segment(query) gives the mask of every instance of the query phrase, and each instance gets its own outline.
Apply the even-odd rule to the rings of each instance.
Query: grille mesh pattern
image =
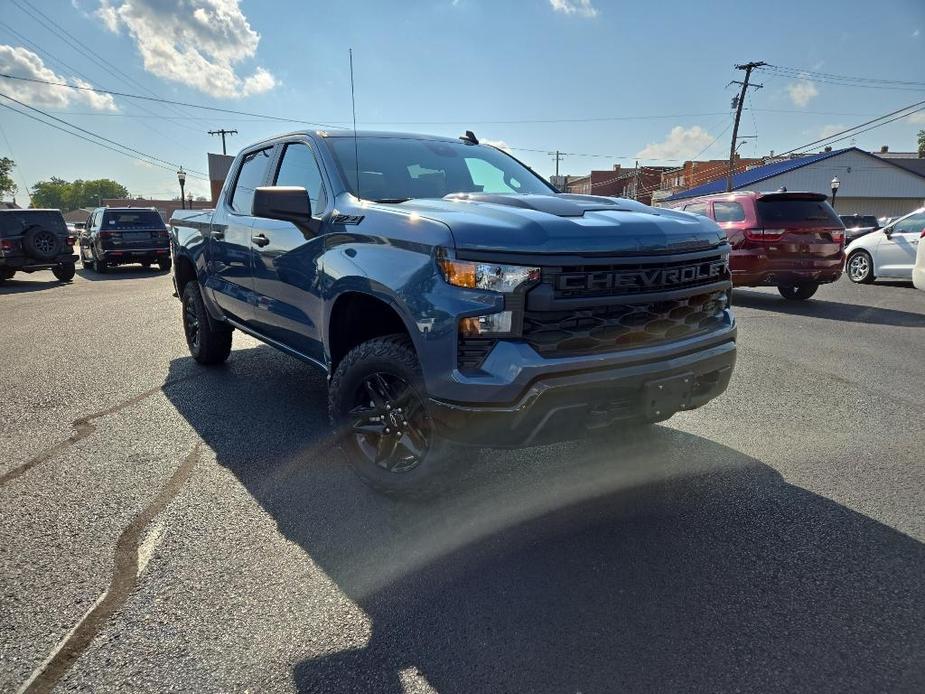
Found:
[[[676,300],[649,303],[617,305],[556,312],[526,311],[524,323],[524,337],[539,354],[545,357],[561,357],[614,351],[686,338],[714,329],[722,323],[726,300],[725,292],[720,291]]]

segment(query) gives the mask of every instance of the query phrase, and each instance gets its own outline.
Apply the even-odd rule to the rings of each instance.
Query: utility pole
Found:
[[[560,161],[564,160],[566,155],[557,150],[554,152],[547,153],[554,158],[555,164],[555,175],[558,180],[559,174],[559,165]]]
[[[762,85],[750,85],[749,82],[752,70],[766,65],[767,63],[759,61],[734,66],[736,69],[745,71],[744,81],[734,81],[729,83],[741,84],[741,90],[735,106],[736,110],[731,143],[726,185],[726,192],[731,192],[732,189],[735,157],[737,146],[738,128],[747,90],[750,86],[760,89]]]
[[[238,134],[238,130],[217,129],[219,130],[212,130],[208,131],[208,134],[213,135],[221,135],[222,139],[223,155],[227,155],[226,144],[226,135]]]
[[[636,160],[635,163],[634,184],[633,193],[633,199],[638,201],[639,189],[639,176],[640,172],[638,160]]]

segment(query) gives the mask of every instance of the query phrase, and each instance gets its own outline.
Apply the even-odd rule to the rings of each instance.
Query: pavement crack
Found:
[[[0,488],[24,474],[33,468],[54,458],[75,444],[91,435],[96,429],[95,420],[115,413],[140,402],[167,387],[195,377],[191,375],[176,379],[147,390],[108,408],[90,415],[78,418],[72,422],[73,432],[67,439],[58,442],[47,448],[20,465],[13,468],[0,476]]]
[[[174,473],[158,494],[133,520],[122,532],[116,543],[113,559],[113,574],[109,586],[83,618],[65,637],[18,691],[22,694],[51,691],[93,641],[109,618],[122,607],[136,586],[138,579],[142,534],[151,521],[175,498],[191,475],[200,457],[200,444],[197,443],[183,460]]]

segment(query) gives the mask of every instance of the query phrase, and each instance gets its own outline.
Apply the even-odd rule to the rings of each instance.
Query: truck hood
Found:
[[[448,225],[458,250],[517,253],[580,254],[651,254],[712,248],[726,238],[714,221],[701,216],[659,208],[652,208],[631,200],[584,195],[530,195],[454,194],[441,199],[415,199],[391,207],[441,222]]]

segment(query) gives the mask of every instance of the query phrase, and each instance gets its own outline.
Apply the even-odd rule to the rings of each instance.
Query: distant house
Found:
[[[831,180],[837,176],[840,183],[836,199],[836,209],[841,214],[862,214],[878,216],[901,216],[925,204],[925,171],[916,171],[911,159],[885,158],[854,147],[786,159],[755,167],[734,175],[732,190],[772,191],[784,188],[790,191],[810,191],[831,195]],[[675,202],[699,196],[726,192],[726,181],[724,177],[714,181],[678,192],[660,203],[673,206]]]

